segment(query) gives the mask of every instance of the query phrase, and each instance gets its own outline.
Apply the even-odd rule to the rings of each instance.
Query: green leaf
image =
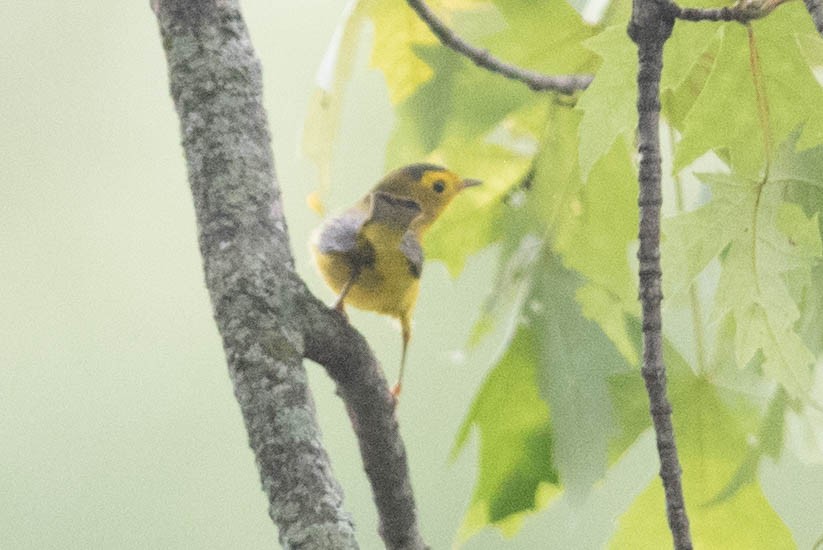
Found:
[[[817,68],[823,66],[823,43],[820,39],[820,35],[816,32],[811,32],[807,33],[798,33],[797,38],[798,44],[804,57],[810,66]]]
[[[536,99],[526,87],[510,81],[502,80],[498,75],[479,69],[457,53],[439,46],[415,47],[416,55],[434,69],[434,76],[418,88],[415,94],[397,107],[398,121],[390,141],[387,158],[389,164],[396,165],[417,161],[439,148],[455,149],[459,146],[485,136],[513,112]],[[442,156],[442,150],[435,157]]]
[[[763,185],[730,176],[703,176],[704,181],[711,184],[715,197],[711,204],[724,202],[735,205],[739,223],[725,224],[723,229],[729,245],[721,264],[722,268],[712,317],[719,319],[726,315],[734,316],[737,326],[735,342],[737,366],[744,367],[761,351],[763,355],[762,368],[767,375],[781,383],[793,397],[801,395],[810,387],[810,365],[814,358],[793,328],[801,313],[787,286],[785,276],[794,269],[809,272],[820,256],[820,237],[816,230],[812,236],[806,231],[807,238],[815,240],[814,244],[800,247],[780,230],[779,221],[791,209],[781,201],[783,186],[767,182]],[[818,224],[813,220],[815,230]]]
[[[590,53],[582,46],[582,42],[593,35],[595,28],[584,23],[579,13],[565,0],[542,0],[538,2],[527,0],[495,0],[493,4],[503,17],[507,24],[506,28],[481,41],[481,45],[487,48],[499,58],[522,67],[551,74],[581,73],[590,72],[594,60]]]
[[[593,167],[587,185],[580,187],[574,206],[575,215],[565,224],[557,228],[555,247],[563,256],[565,264],[585,277],[587,283],[579,289],[577,296],[587,317],[597,322],[626,359],[633,364],[637,362],[636,348],[628,336],[625,317],[640,313],[637,298],[635,270],[629,263],[629,247],[635,242],[637,233],[636,174],[626,142],[621,137]]]
[[[543,235],[562,231],[564,227],[573,225],[579,210],[579,196],[582,185],[579,168],[577,136],[582,113],[564,106],[552,106],[548,115],[545,133],[542,137],[539,151],[534,160],[534,172],[531,184],[523,197],[524,208],[523,214],[535,231]]]
[[[581,96],[576,108],[584,112],[580,125],[580,165],[583,181],[587,180],[589,173],[596,162],[609,151],[616,140],[622,136],[629,142],[637,127],[636,90],[637,58],[636,47],[626,33],[625,23],[608,28],[584,43],[604,61],[597,73],[594,80]]]
[[[670,62],[664,58],[664,70],[661,85],[661,95],[662,111],[669,123],[679,130],[683,132],[684,121],[700,95],[713,69],[719,48],[722,31],[707,27],[677,25],[671,39],[680,38],[682,42],[677,46],[671,44],[664,52],[701,52],[697,57],[684,57]],[[694,29],[713,30],[712,34],[684,37],[685,32],[679,29]],[[694,44],[707,44],[704,49],[691,47]],[[672,65],[679,70],[671,70]]]
[[[558,479],[551,452],[552,440],[548,407],[539,395],[536,377],[538,366],[535,355],[537,327],[526,324],[519,327],[506,352],[488,376],[475,399],[455,442],[454,454],[465,444],[472,427],[477,427],[479,434],[479,472],[472,499],[471,509],[460,529],[458,539],[464,541],[490,522],[498,522],[513,514],[535,508],[535,492],[541,483],[556,484]]]
[[[636,351],[626,334],[625,314],[636,314],[637,306],[634,270],[629,264],[628,250],[637,235],[636,173],[632,163],[632,155],[624,139],[618,139],[593,167],[586,185],[581,182],[576,138],[583,116],[580,111],[556,106],[550,114],[547,133],[541,152],[535,160],[534,177],[529,191],[525,194],[526,212],[534,232],[554,235],[553,248],[563,256],[565,265],[582,275],[588,282],[578,290],[577,297],[583,307],[584,315],[598,323],[627,360],[632,363],[637,361]]]
[[[683,123],[683,135],[675,156],[675,170],[678,171],[709,150],[726,150],[730,156],[732,168],[739,173],[754,177],[761,172],[772,152],[772,144],[783,142],[799,123],[806,122],[800,146],[812,144],[823,138],[823,114],[815,107],[823,102],[823,91],[812,73],[795,36],[809,33],[811,22],[801,4],[787,4],[763,20],[752,22],[750,35],[745,27],[735,24],[724,24],[719,31],[720,47],[711,72]],[[759,106],[759,93],[765,113]]]
[[[563,267],[557,258],[549,257],[537,266],[531,295],[526,302],[530,321],[540,329],[540,336],[536,342],[539,362],[538,383],[541,394],[550,405],[555,443],[554,461],[557,466],[564,489],[575,499],[585,494],[595,481],[605,475],[609,440],[614,430],[612,406],[608,390],[608,378],[617,372],[625,372],[629,367],[596,323],[584,317],[574,296],[586,281],[579,275]]]
[[[779,390],[771,400],[766,412],[757,435],[750,446],[736,473],[729,482],[709,504],[714,505],[730,499],[749,484],[756,482],[759,463],[765,455],[778,460],[783,446],[785,418],[788,403],[785,391]]]
[[[823,220],[820,215],[823,210],[823,145],[803,151],[796,151],[798,135],[797,131],[779,150],[772,168],[772,178],[787,185],[786,198],[801,207],[805,216],[818,222],[818,231],[823,237]],[[816,355],[823,352],[823,261],[812,268],[804,289],[793,293],[801,310],[801,318],[798,323],[798,333],[802,335],[804,341]],[[801,218],[794,229],[790,227],[781,227],[781,231],[794,243],[804,239],[792,234],[805,228],[808,233],[813,229]],[[807,233],[805,239],[809,240],[807,247],[811,246],[814,251],[814,237]]]
[[[718,33],[715,25],[676,24],[664,50],[664,66],[661,78],[661,90],[672,90],[682,86],[694,70],[695,66],[700,65],[709,52],[716,51],[715,44],[715,38]],[[716,7],[728,5],[727,0],[699,0],[695,2],[689,2],[689,6],[700,7]],[[693,93],[700,89],[692,88]]]
[[[777,144],[784,142],[801,124],[803,129],[797,146],[802,149],[819,144],[823,138],[823,115],[817,107],[823,100],[823,89],[815,77],[799,43],[801,38],[814,31],[813,24],[804,6],[798,3],[789,3],[765,19],[753,22],[758,50],[763,65],[772,134],[772,143]]]
[[[683,362],[674,358],[670,347],[667,360],[676,439],[683,472],[682,481],[695,548],[793,548],[791,534],[767,501],[759,485],[749,478],[747,483],[739,483],[735,491],[723,492],[736,477],[752,451],[749,441],[757,442],[755,421],[759,416],[750,403],[749,396],[719,389],[703,378],[695,377]],[[671,535],[667,526],[664,497],[660,479],[656,478],[620,519],[618,530],[610,544],[611,548],[663,548],[671,545]],[[642,384],[626,379],[618,386],[623,395],[632,394],[638,397],[618,402],[620,407],[638,402]],[[628,418],[637,430],[638,406],[621,411],[621,418]],[[774,426],[766,421],[767,434],[773,434]]]
[[[443,163],[461,174],[482,179],[484,184],[460,194],[425,236],[424,243],[427,258],[443,260],[453,277],[460,273],[469,255],[487,246],[498,239],[505,228],[507,210],[504,199],[513,185],[524,178],[530,164],[530,158],[500,146],[477,141],[467,146],[480,157],[461,155],[459,147],[456,154],[444,154]]]
[[[596,324],[582,316],[574,294],[583,282],[580,276],[562,266],[559,259],[550,254],[544,244],[532,274],[530,291],[523,304],[518,327],[505,355],[497,364],[480,391],[457,439],[456,450],[464,444],[472,425],[477,425],[481,435],[480,472],[472,503],[461,532],[465,538],[487,524],[504,524],[521,513],[537,509],[542,487],[544,494],[546,485],[563,488],[578,499],[605,473],[609,440],[612,430],[612,407],[609,395],[608,378],[627,369],[626,363]]]
[[[500,323],[501,319],[509,320],[515,315],[519,313],[526,298],[533,268],[542,248],[543,244],[539,237],[531,234],[527,234],[517,242],[510,236],[504,241],[493,286],[495,290],[487,296],[482,307],[480,317],[473,327],[469,343],[474,346],[484,337],[488,335]]]
[[[528,181],[509,193],[504,214],[498,218],[500,239],[504,244],[496,288],[506,287],[512,253],[517,250],[525,236],[554,235],[554,249],[562,255],[567,266],[581,274],[588,281],[577,293],[585,315],[598,323],[628,361],[634,363],[637,359],[636,349],[627,336],[624,315],[638,313],[633,269],[629,264],[628,247],[635,241],[637,228],[636,177],[629,149],[620,139],[594,167],[587,185],[582,185],[579,176],[576,137],[582,113],[562,106],[552,106],[549,113],[546,133]],[[494,309],[494,300],[487,301],[486,312]],[[484,317],[484,323],[490,323],[488,317]]]
[[[367,12],[374,24],[375,32],[374,43],[372,48],[371,65],[384,73],[389,90],[390,98],[393,104],[398,104],[413,94],[418,88],[432,77],[434,72],[428,64],[414,53],[414,47],[438,44],[438,40],[431,32],[427,26],[405,2],[394,2],[386,0],[367,0]]]
[[[757,172],[764,164],[764,138],[763,129],[758,118],[758,106],[749,58],[749,48],[746,29],[738,25],[726,24],[719,31],[720,47],[711,72],[704,86],[684,121],[683,135],[675,154],[674,168],[675,173],[712,148],[728,148],[733,152],[734,166],[751,167]]]
[[[753,361],[761,362],[761,367],[766,375],[782,384],[792,397],[802,396],[810,387],[810,366],[814,357],[795,329],[800,316],[799,298],[812,282],[811,270],[819,265],[823,251],[817,214],[809,218],[799,205],[785,202],[784,197],[789,186],[801,180],[820,179],[811,170],[820,159],[798,156],[794,151],[795,135],[777,151],[774,170],[767,180],[755,180],[732,174],[704,174],[699,178],[711,187],[712,200],[697,210],[665,221],[666,242],[663,249],[664,271],[672,274],[667,283],[674,293],[683,292],[712,259],[720,258],[721,269],[712,316],[717,321],[731,315],[735,324],[734,348],[736,364],[742,369]]]
[[[603,60],[593,82],[581,95],[577,108],[585,113],[580,126],[580,162],[582,178],[585,182],[595,162],[608,152],[619,137],[632,144],[637,123],[636,97],[637,49],[625,31],[625,21],[618,23],[583,43]],[[716,46],[713,36],[716,32],[711,26],[691,25],[676,25],[664,51],[664,69],[661,80],[661,91],[667,116],[675,120],[681,120],[689,110],[708,76],[714,57]],[[717,2],[703,2],[708,5],[717,5]]]

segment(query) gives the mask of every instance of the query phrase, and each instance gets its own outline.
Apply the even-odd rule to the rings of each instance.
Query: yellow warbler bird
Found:
[[[440,166],[421,163],[406,166],[389,173],[365,196],[341,215],[327,220],[315,234],[312,247],[318,268],[326,282],[339,295],[334,306],[344,314],[344,306],[349,304],[360,309],[372,311],[398,318],[401,324],[403,343],[400,370],[392,392],[395,397],[400,394],[408,344],[411,334],[411,314],[417,299],[423,260],[421,241],[423,235],[457,194],[465,188],[481,184],[479,180],[465,179]]]

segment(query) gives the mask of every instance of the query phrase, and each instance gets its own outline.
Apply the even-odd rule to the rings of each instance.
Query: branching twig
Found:
[[[640,218],[639,235],[639,293],[642,304],[644,353],[642,371],[650,401],[650,410],[654,426],[660,463],[660,473],[665,491],[668,520],[677,550],[691,549],[692,545],[680,478],[681,472],[671,417],[671,407],[666,394],[666,374],[663,358],[661,299],[662,301],[660,253],[661,167],[659,133],[659,116],[660,108],[659,91],[664,45],[671,33],[674,22],[674,14],[669,6],[657,0],[634,0],[629,30],[629,34],[638,47],[638,101],[639,195]]]
[[[593,77],[589,75],[548,75],[522,68],[505,62],[495,57],[489,52],[471,45],[458,36],[435,15],[423,0],[407,0],[408,4],[429,27],[442,43],[446,46],[466,57],[479,66],[504,76],[524,83],[534,91],[551,91],[570,94],[588,87]]]
[[[335,380],[352,418],[380,514],[381,532],[388,549],[425,549],[419,534],[404,449],[396,424],[388,388],[375,359],[362,338],[339,316],[315,300],[295,272],[272,159],[267,119],[262,104],[261,72],[236,0],[153,0],[168,62],[171,91],[180,120],[206,280],[234,386],[270,506],[270,514],[280,530],[280,540],[285,548],[357,548],[350,517],[342,510],[342,492],[334,478],[320,436],[302,362],[304,355],[323,363]]]
[[[680,8],[677,14],[677,18],[684,20],[697,22],[698,21],[737,21],[744,24],[753,18],[742,11],[738,10],[731,6],[717,8]]]

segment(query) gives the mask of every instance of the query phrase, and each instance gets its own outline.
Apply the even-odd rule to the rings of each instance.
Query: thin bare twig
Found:
[[[442,44],[466,57],[478,66],[525,84],[534,91],[550,91],[568,94],[587,88],[593,79],[592,75],[548,75],[519,67],[501,60],[492,55],[489,51],[470,45],[457,35],[435,15],[423,0],[407,0],[408,4],[429,27]]]
[[[660,263],[660,212],[662,203],[659,128],[660,101],[659,94],[660,80],[663,62],[663,46],[670,35],[674,24],[674,14],[669,5],[657,0],[634,0],[628,32],[638,48],[638,100],[639,200],[640,213],[639,232],[639,293],[642,305],[643,355],[642,372],[650,402],[650,411],[655,431],[660,465],[660,474],[665,491],[668,521],[676,550],[690,550],[692,545],[681,482],[681,471],[671,417],[672,410],[666,394],[666,373],[663,356],[661,301],[663,297],[661,287],[662,271]]]
[[[206,280],[233,384],[269,503],[270,514],[279,529],[280,542],[287,548],[358,548],[351,519],[342,506],[342,492],[334,476],[321,441],[303,362],[305,355],[323,364],[337,383],[352,420],[377,503],[384,543],[391,550],[425,550],[419,531],[407,463],[387,384],[375,359],[362,337],[339,316],[312,296],[295,272],[270,145],[267,117],[263,108],[261,72],[236,0],[153,0],[168,63],[171,92],[180,121]]]

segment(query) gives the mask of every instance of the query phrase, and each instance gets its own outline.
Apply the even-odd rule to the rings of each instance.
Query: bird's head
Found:
[[[435,221],[456,195],[466,188],[479,185],[481,181],[473,179],[463,179],[455,173],[441,166],[423,163],[418,163],[405,166],[395,170],[384,177],[378,185],[377,190],[413,200],[421,206],[421,213],[413,225],[419,233],[426,229]]]

